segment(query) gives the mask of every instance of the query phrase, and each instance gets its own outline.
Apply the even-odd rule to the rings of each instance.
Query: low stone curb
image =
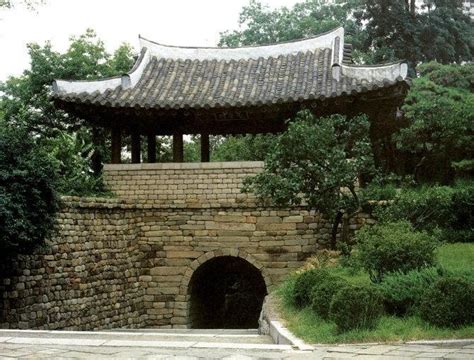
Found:
[[[472,339],[448,339],[442,340],[444,339],[432,340],[422,340],[410,341],[404,342],[404,344],[415,345],[452,345],[463,346],[474,345],[474,338]]]
[[[313,351],[314,347],[305,343],[305,342],[294,335],[282,324],[276,310],[275,300],[272,295],[267,295],[264,300],[259,321],[259,333],[265,335],[270,335],[275,344],[290,345],[302,351]]]
[[[421,345],[444,346],[454,345],[459,346],[465,346],[474,345],[474,339],[439,339],[435,340],[425,340],[403,341],[374,342],[366,343],[316,343],[311,345],[315,348],[320,347],[327,347],[329,346],[333,347],[356,346],[367,346],[390,345]]]
[[[285,344],[271,344],[249,343],[217,342],[195,341],[189,340],[185,341],[167,340],[144,340],[134,339],[134,340],[115,338],[107,339],[99,339],[68,337],[44,337],[10,336],[0,337],[0,344],[31,345],[41,345],[78,346],[101,347],[135,347],[158,348],[197,349],[195,348],[222,349],[258,350],[273,351],[287,351],[292,350],[292,346]],[[49,332],[51,335],[55,332]]]

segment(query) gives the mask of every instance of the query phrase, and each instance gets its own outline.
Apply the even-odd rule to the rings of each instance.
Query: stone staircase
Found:
[[[193,350],[198,349],[226,349],[268,351],[288,351],[293,349],[290,345],[281,345],[275,344],[269,335],[260,335],[256,329],[242,330],[224,329],[114,329],[112,330],[90,331],[58,331],[36,330],[1,330],[0,339],[7,343],[15,344],[55,345],[68,346],[109,347],[131,347]]]

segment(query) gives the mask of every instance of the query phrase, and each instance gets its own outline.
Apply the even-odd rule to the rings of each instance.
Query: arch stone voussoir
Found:
[[[240,258],[248,262],[261,272],[263,279],[268,290],[271,285],[271,279],[266,272],[265,268],[257,261],[254,257],[243,250],[233,249],[227,249],[223,249],[212,251],[207,252],[196,259],[189,265],[184,274],[181,281],[179,288],[179,294],[187,296],[188,294],[189,283],[190,283],[192,276],[198,267],[207,261],[217,257],[228,256]]]

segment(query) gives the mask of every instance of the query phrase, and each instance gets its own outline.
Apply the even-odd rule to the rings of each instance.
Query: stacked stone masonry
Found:
[[[64,198],[64,205],[58,219],[59,233],[34,255],[22,255],[1,267],[1,281],[0,326],[4,328],[55,329],[85,329],[157,327],[185,327],[189,325],[189,300],[188,285],[195,270],[207,260],[221,256],[236,256],[244,259],[261,271],[268,290],[301,265],[314,251],[327,245],[330,237],[331,225],[317,214],[302,208],[281,209],[260,206],[251,195],[240,193],[243,178],[261,171],[262,163],[254,162],[235,163],[107,165],[105,169],[106,181],[119,198],[111,199]],[[350,224],[353,230],[365,222],[372,221],[368,215],[362,214]]]

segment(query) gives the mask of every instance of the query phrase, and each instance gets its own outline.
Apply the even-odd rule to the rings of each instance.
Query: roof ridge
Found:
[[[335,49],[335,42],[343,46],[344,40],[344,27],[337,27],[337,28],[314,37],[292,41],[266,45],[239,47],[191,47],[168,45],[158,43],[140,36],[140,47],[149,49],[151,55],[164,58],[168,58],[174,60],[185,59],[200,60],[238,60],[242,59],[247,60],[253,59],[275,57],[288,54],[302,52],[309,50],[313,51],[319,48]],[[342,61],[342,46],[338,46],[338,62]]]
[[[253,49],[263,47],[275,46],[296,43],[308,40],[313,40],[330,34],[339,30],[344,30],[343,26],[338,26],[332,29],[315,35],[292,40],[288,40],[284,41],[274,42],[267,44],[261,44],[250,45],[231,47],[223,47],[215,46],[217,47],[209,46],[188,46],[176,45],[164,44],[144,37],[139,34],[139,40],[144,40],[153,44],[165,47],[173,48],[188,49],[203,49],[218,50],[241,49]]]

